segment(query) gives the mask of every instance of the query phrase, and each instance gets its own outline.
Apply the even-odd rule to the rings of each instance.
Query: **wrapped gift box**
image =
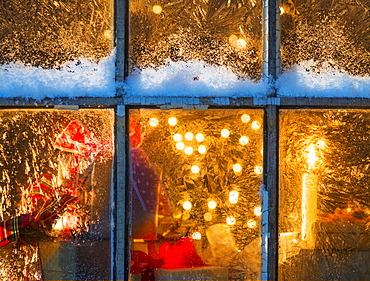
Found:
[[[173,268],[175,269],[167,268],[161,268],[154,271],[156,281],[165,280],[177,280],[175,281],[184,280],[228,280],[228,269],[223,267],[211,266],[201,266],[203,267],[181,268]]]

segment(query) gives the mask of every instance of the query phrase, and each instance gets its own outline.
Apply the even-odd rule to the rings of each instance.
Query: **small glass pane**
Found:
[[[92,109],[73,111],[43,110],[17,110],[0,110],[0,185],[1,191],[0,222],[0,276],[2,280],[110,280],[111,237],[110,220],[110,192],[112,165],[114,111],[109,109],[103,110]]]
[[[282,65],[285,72],[293,67],[299,65],[306,69],[319,74],[328,71],[338,71],[337,75],[344,72],[353,75],[363,76],[370,75],[370,17],[369,12],[370,4],[369,0],[282,0],[280,9],[281,15]]]
[[[262,8],[262,1],[250,0],[166,0],[152,1],[130,0],[130,64],[131,71],[135,69],[155,68],[177,62],[199,62],[203,65],[208,65],[226,68],[242,78],[249,78],[255,80],[261,78],[262,38],[262,26],[261,22]],[[194,63],[188,66],[194,66]]]
[[[130,178],[132,215],[130,248],[131,256],[130,280],[138,280],[154,274],[156,280],[235,280],[260,280],[261,264],[261,241],[260,237],[261,203],[259,192],[262,181],[262,138],[263,110],[213,110],[199,111],[134,109],[130,111]]]
[[[109,55],[113,47],[112,2],[108,0],[66,0],[44,1],[32,0],[26,1],[9,0],[0,2],[0,64],[7,64],[13,62],[21,62],[26,65],[50,68],[61,66],[64,62],[85,58],[96,62]]]
[[[369,166],[370,152],[369,148],[370,110],[323,110],[282,110],[280,122],[280,170],[279,217],[279,280],[368,280],[370,275],[370,267],[368,261],[370,257],[370,237],[369,233],[370,209],[369,187],[370,181]]]

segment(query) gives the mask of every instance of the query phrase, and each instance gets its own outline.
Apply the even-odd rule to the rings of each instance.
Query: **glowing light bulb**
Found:
[[[177,123],[177,118],[176,117],[172,117],[168,119],[168,122],[170,126],[175,126]]]
[[[188,131],[185,135],[185,139],[189,141],[193,140],[194,136],[193,133],[189,132]]]
[[[158,119],[156,118],[150,118],[149,121],[149,125],[153,127],[157,126],[159,123]]]
[[[175,134],[173,137],[174,141],[178,142],[182,140],[182,135],[180,134]]]
[[[200,170],[199,166],[195,165],[191,167],[191,171],[194,173],[199,173],[200,171]]]
[[[211,209],[215,209],[217,207],[217,203],[214,201],[212,200],[208,202],[208,208]]]
[[[245,39],[243,38],[241,38],[237,40],[236,43],[236,47],[240,49],[242,49],[246,47],[247,43]]]
[[[152,9],[155,14],[160,14],[162,11],[163,10],[161,6],[159,5],[154,5]]]
[[[192,235],[192,239],[199,240],[200,240],[202,236],[201,233],[197,232],[194,232]]]
[[[246,136],[242,136],[239,140],[240,144],[244,145],[248,144],[249,140],[250,139]]]
[[[234,34],[233,34],[229,37],[229,41],[230,45],[235,46],[238,39],[238,36]]]
[[[202,142],[205,138],[203,134],[200,133],[196,135],[196,139],[198,142]]]
[[[190,210],[192,207],[192,203],[189,201],[185,201],[183,204],[183,208],[186,210]]]
[[[223,129],[221,132],[221,136],[225,138],[229,137],[230,133],[231,132],[227,129]]]
[[[250,115],[246,114],[243,114],[241,117],[242,122],[247,123],[249,122],[251,118]]]
[[[238,191],[231,191],[229,194],[229,202],[233,204],[236,204],[238,201],[239,194]]]
[[[198,148],[198,152],[201,154],[202,154],[206,153],[206,149],[207,150],[205,146],[204,145],[200,145]]]
[[[176,148],[179,150],[183,150],[185,148],[185,144],[183,142],[180,142],[176,143]]]
[[[185,154],[190,155],[193,153],[193,148],[191,147],[185,147],[184,150]]]
[[[280,8],[280,15],[284,14],[285,10],[281,5]]]
[[[236,223],[236,219],[232,216],[228,216],[230,217],[227,217],[226,222],[228,225],[234,225]]]
[[[261,125],[259,121],[253,121],[251,127],[252,125],[252,129],[257,130],[261,128]]]
[[[261,174],[263,173],[263,167],[261,166],[255,166],[254,171],[255,173],[260,175]]]
[[[204,219],[207,221],[211,221],[212,219],[213,218],[211,213],[208,212],[204,214]]]
[[[254,210],[254,214],[257,216],[261,216],[262,212],[261,211],[261,207],[255,207]]]
[[[242,170],[242,166],[240,164],[237,164],[233,165],[233,171],[237,173],[240,173]]]
[[[248,219],[247,226],[250,228],[255,228],[257,226],[257,222],[255,220],[251,219],[249,221]]]

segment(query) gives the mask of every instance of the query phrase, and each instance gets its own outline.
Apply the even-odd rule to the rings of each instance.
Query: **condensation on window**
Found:
[[[0,224],[0,275],[2,280],[108,280],[110,276],[110,191],[112,167],[114,113],[111,109],[97,110],[93,109],[73,111],[43,110],[0,110],[0,127],[0,187],[1,191]]]
[[[282,60],[283,70],[288,70],[295,65],[302,65],[306,66],[307,70],[318,73],[326,69],[330,69],[360,76],[369,75],[370,71],[370,18],[369,14],[370,2],[367,0],[282,0],[280,9],[281,17]]]
[[[0,2],[0,65],[12,62],[21,62],[28,65],[48,68],[57,67],[66,62],[83,58],[96,62],[111,54],[113,46],[112,2],[108,0],[83,0],[79,1],[73,0],[34,0],[28,1],[10,0]]]
[[[260,190],[263,172],[263,111],[246,109],[193,111],[176,110],[132,109],[130,113],[130,180],[131,205],[130,242],[130,280],[141,280],[152,273],[156,280],[214,280],[260,280],[261,266],[261,205]]]
[[[282,110],[280,121],[280,170],[279,207],[279,280],[367,280],[370,273],[370,267],[368,263],[370,256],[370,237],[369,232],[370,212],[369,183],[370,153],[369,146],[370,112],[366,110],[321,110]]]
[[[262,14],[262,1],[248,0],[170,0],[148,1],[130,0],[130,61],[131,69],[153,68],[167,64],[171,62],[197,60],[201,61],[209,65],[226,67],[241,78],[260,79],[262,70],[262,26],[261,22]]]

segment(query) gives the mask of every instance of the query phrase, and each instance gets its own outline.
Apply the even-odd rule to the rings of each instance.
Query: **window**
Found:
[[[260,192],[263,170],[262,151],[263,111],[258,109],[236,109],[232,110],[216,109],[200,111],[132,109],[130,115],[130,186],[132,211],[130,248],[131,254],[130,280],[137,280],[138,276],[155,275],[156,280],[193,280],[202,276],[208,280],[261,280],[261,264],[260,253],[261,238],[260,219],[262,214]]]
[[[113,111],[108,109],[82,109],[75,111],[42,110],[38,109],[22,110],[0,110],[1,130],[1,156],[0,160],[1,190],[1,234],[0,249],[1,275],[4,280],[24,280],[31,277],[35,280],[101,280],[110,278],[111,234],[110,227],[110,189],[112,173],[113,143]]]

